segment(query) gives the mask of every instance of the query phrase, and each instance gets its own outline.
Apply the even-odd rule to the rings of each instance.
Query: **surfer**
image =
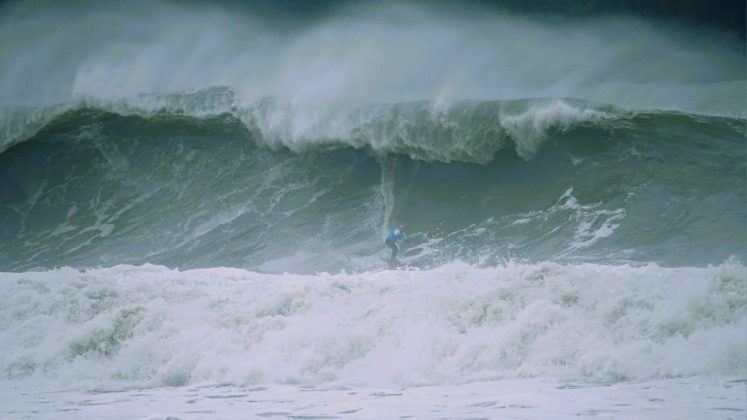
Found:
[[[389,232],[385,240],[385,243],[392,251],[390,262],[396,263],[397,259],[396,258],[399,252],[399,248],[396,242],[402,241],[406,239],[406,235],[404,231],[407,225],[403,224],[400,224],[398,228],[396,228]]]

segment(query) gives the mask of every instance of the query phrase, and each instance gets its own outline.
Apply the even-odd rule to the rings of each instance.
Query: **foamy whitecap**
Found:
[[[387,271],[361,274],[267,275],[238,269],[218,268],[182,271],[156,266],[126,266],[80,271],[67,268],[44,272],[0,275],[7,291],[0,309],[3,318],[15,319],[0,330],[2,380],[21,381],[59,381],[61,386],[96,387],[179,385],[198,383],[329,384],[367,386],[401,386],[450,384],[514,377],[550,376],[560,378],[611,381],[725,374],[746,376],[744,330],[747,326],[746,269],[740,262],[727,262],[719,266],[703,268],[645,266],[516,264],[482,270],[458,262],[427,271]]]

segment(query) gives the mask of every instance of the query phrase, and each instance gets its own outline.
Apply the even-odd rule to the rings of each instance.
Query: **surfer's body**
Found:
[[[404,231],[406,226],[402,223],[399,227],[394,229],[390,231],[385,240],[385,244],[392,250],[390,261],[397,262],[396,258],[399,252],[398,242],[402,241],[406,239],[406,235]]]

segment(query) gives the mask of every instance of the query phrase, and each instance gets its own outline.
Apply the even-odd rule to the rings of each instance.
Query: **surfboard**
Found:
[[[399,260],[395,259],[387,259],[387,263],[390,269],[397,269],[401,267],[401,263]]]

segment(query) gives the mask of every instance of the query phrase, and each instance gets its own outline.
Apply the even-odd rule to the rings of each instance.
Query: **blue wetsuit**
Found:
[[[385,240],[385,244],[392,249],[392,253],[391,258],[392,260],[396,259],[399,249],[396,242],[406,239],[406,235],[399,229],[393,229],[387,236]]]

